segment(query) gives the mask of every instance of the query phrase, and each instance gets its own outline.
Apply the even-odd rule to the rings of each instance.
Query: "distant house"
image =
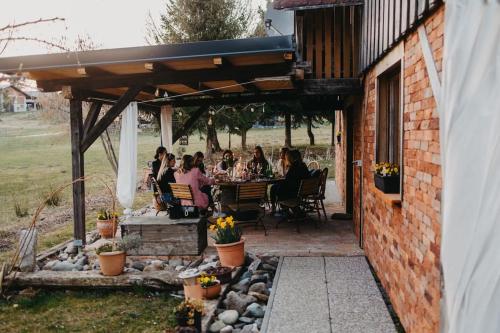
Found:
[[[39,92],[35,89],[22,89],[15,86],[9,83],[0,83],[0,112],[23,112],[30,111],[38,109],[37,102],[37,97]]]

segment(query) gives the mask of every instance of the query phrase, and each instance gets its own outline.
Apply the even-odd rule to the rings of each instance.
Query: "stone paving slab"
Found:
[[[358,332],[369,333],[389,333],[396,332],[395,327],[386,305],[372,275],[365,258],[361,257],[284,257],[277,273],[277,279],[274,283],[275,288],[273,300],[268,306],[269,315],[268,324],[262,332],[273,333],[300,333],[304,332],[317,333],[354,333]]]

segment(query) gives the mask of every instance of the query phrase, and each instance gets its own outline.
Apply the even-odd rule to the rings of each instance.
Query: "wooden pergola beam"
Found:
[[[103,103],[99,101],[93,101],[91,105],[88,113],[83,126],[83,135],[84,137],[88,135],[89,130],[94,126],[97,120]]]
[[[83,154],[92,144],[104,131],[114,120],[127,106],[130,102],[134,101],[135,98],[138,94],[143,88],[142,86],[132,86],[118,99],[116,103],[99,121],[94,127],[89,130],[88,135],[85,136],[81,144],[80,148]]]
[[[96,90],[97,89],[128,87],[132,85],[139,85],[144,86],[153,85],[176,84],[197,85],[201,82],[231,80],[244,81],[250,81],[258,77],[262,77],[281,76],[291,74],[292,70],[291,63],[282,63],[278,64],[240,66],[215,68],[209,69],[184,70],[180,71],[163,69],[149,73],[118,75],[107,75],[76,78],[69,78],[53,80],[38,80],[37,85],[46,92],[51,91],[59,91],[64,86],[71,86],[78,89]]]

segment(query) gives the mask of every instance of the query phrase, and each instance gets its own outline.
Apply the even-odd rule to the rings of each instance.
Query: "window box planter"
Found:
[[[399,175],[393,176],[383,176],[376,173],[375,172],[374,177],[375,187],[380,190],[384,193],[399,193],[400,191],[400,177]]]

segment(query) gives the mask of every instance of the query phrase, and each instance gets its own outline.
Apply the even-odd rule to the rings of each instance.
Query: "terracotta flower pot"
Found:
[[[99,263],[102,274],[106,276],[113,276],[120,275],[123,271],[125,265],[126,257],[126,253],[122,251],[115,251],[111,252],[104,252],[98,255],[99,259]]]
[[[200,284],[197,284],[193,285],[184,285],[184,291],[185,299],[193,299],[202,300],[203,298],[203,292],[202,288]]]
[[[202,300],[202,290],[201,286],[198,282],[198,278],[201,273],[196,269],[189,269],[179,274],[179,279],[180,277],[183,281],[184,294],[186,300],[191,299],[195,299]]]
[[[202,295],[203,299],[208,299],[208,300],[217,298],[220,294],[221,290],[221,285],[219,281],[217,281],[216,284],[205,288],[206,287],[201,287],[202,291]]]
[[[226,244],[215,244],[219,256],[220,262],[222,266],[234,268],[234,267],[243,266],[245,258],[244,243],[245,239],[241,238],[242,239],[238,242]]]
[[[99,220],[98,218],[96,225],[97,229],[99,233],[102,238],[112,238],[116,232],[118,224],[118,221],[115,219],[103,220]]]

